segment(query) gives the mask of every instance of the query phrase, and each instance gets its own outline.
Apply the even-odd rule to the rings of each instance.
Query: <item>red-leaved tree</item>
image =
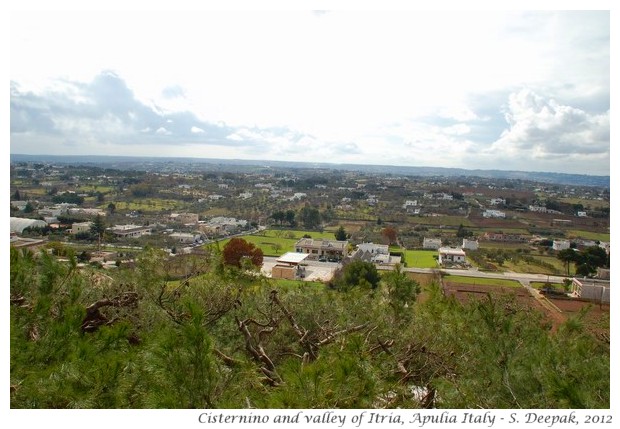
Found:
[[[389,227],[389,226],[382,229],[381,234],[384,239],[387,243],[388,244],[396,244],[397,240],[397,231],[392,227]]]
[[[241,267],[243,258],[246,258],[251,261],[252,265],[258,267],[262,266],[263,260],[263,252],[253,244],[241,238],[233,238],[223,247],[223,258],[225,264]]]

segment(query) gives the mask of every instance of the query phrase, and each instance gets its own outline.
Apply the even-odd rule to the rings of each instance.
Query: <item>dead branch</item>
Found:
[[[277,295],[278,292],[276,290],[272,290],[270,294],[271,301],[279,307],[289,321],[293,329],[297,335],[300,339],[300,341],[306,337],[307,331],[301,329],[290,311],[282,304]]]
[[[109,321],[100,311],[101,308],[108,307],[131,307],[135,306],[138,300],[138,295],[134,292],[125,292],[111,299],[105,298],[95,302],[86,308],[86,314],[82,322],[81,328],[83,332],[95,332],[101,325],[110,325],[114,323],[119,319],[116,317]]]
[[[262,335],[258,334],[258,342],[253,338],[251,333],[248,328],[248,324],[251,322],[259,326],[264,326],[268,328],[269,324],[262,324],[252,319],[248,319],[241,321],[236,317],[235,318],[239,329],[242,333],[245,339],[245,343],[246,349],[255,360],[266,365],[260,368],[267,378],[268,383],[275,386],[282,384],[282,380],[277,372],[273,362],[266,353],[262,345]],[[262,330],[264,335],[266,332],[267,328]],[[269,328],[273,331],[273,326]]]
[[[233,358],[228,356],[215,347],[213,350],[216,355],[223,361],[226,366],[231,367],[237,367],[241,365],[241,361],[239,361]]]
[[[367,322],[361,325],[355,326],[331,333],[324,339],[318,342],[317,345],[319,347],[330,343],[334,341],[338,337],[347,334],[365,329],[370,323]]]

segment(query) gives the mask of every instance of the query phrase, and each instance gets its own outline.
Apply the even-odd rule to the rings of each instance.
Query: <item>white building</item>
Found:
[[[439,255],[438,262],[442,265],[446,263],[464,263],[466,259],[466,255],[464,251],[460,248],[444,247],[438,248]]]
[[[569,249],[570,247],[570,241],[566,240],[554,240],[552,246],[553,250],[559,251]]]
[[[177,240],[181,243],[186,244],[190,244],[199,242],[201,238],[201,235],[197,234],[185,233],[171,233],[170,237]]]
[[[473,250],[477,250],[479,246],[479,244],[477,240],[472,240],[466,239],[464,238],[463,240],[462,249]]]
[[[497,210],[490,210],[488,209],[483,212],[483,217],[486,218],[505,218],[506,216],[505,212],[504,212]]]
[[[574,295],[580,298],[590,300],[595,302],[610,303],[610,282],[606,280],[591,279],[585,278],[573,278],[572,286]]]
[[[547,208],[543,206],[531,205],[529,205],[528,208],[530,211],[535,212],[547,213]]]
[[[75,235],[80,233],[89,232],[93,223],[91,222],[77,222],[72,224],[71,233]]]
[[[152,231],[151,227],[147,226],[142,226],[131,224],[124,225],[116,225],[109,230],[117,237],[122,238],[138,238],[144,235],[150,235]]]

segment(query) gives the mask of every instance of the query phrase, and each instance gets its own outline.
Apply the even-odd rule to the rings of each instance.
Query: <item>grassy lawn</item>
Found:
[[[520,283],[514,280],[502,279],[483,278],[463,276],[448,275],[443,277],[443,281],[454,283],[472,284],[479,285],[500,286],[511,287],[521,287]]]
[[[431,250],[406,250],[404,256],[404,260],[407,267],[422,268],[435,268],[438,266],[435,258],[433,257],[438,255],[437,251]]]
[[[568,238],[580,238],[588,240],[598,240],[604,242],[610,242],[610,233],[599,233],[587,231],[579,230],[570,230],[566,232]]]

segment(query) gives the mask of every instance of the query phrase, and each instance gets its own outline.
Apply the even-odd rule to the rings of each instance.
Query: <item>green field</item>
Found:
[[[603,208],[611,206],[610,205],[609,201],[589,199],[583,198],[559,198],[559,201],[570,204],[580,204],[586,207],[590,207],[594,209],[598,209]]]
[[[496,286],[515,287],[521,287],[520,283],[514,280],[502,279],[485,278],[462,276],[448,275],[443,277],[443,281],[446,282],[467,284]]]
[[[438,268],[437,262],[435,258],[438,254],[436,250],[405,250],[404,260],[407,267],[412,268]]]
[[[581,230],[570,230],[566,232],[568,238],[580,238],[588,240],[597,240],[603,242],[610,242],[610,233],[599,233]]]

